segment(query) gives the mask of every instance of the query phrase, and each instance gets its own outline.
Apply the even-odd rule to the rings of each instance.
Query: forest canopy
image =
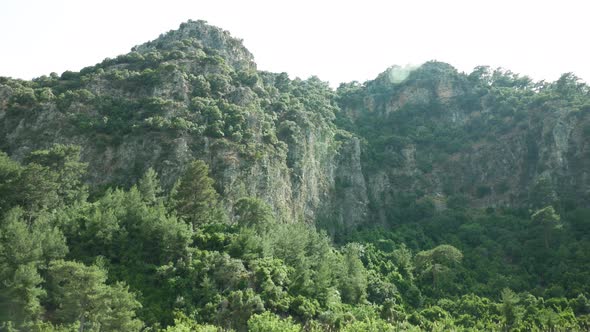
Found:
[[[486,330],[543,328],[587,329],[589,321],[588,278],[587,234],[582,231],[590,210],[577,209],[560,218],[551,206],[527,216],[511,210],[487,212],[452,210],[407,223],[397,230],[369,228],[354,233],[345,242],[334,243],[324,231],[303,223],[278,223],[267,203],[252,197],[243,197],[231,215],[221,208],[206,163],[195,159],[170,192],[162,191],[157,174],[151,169],[130,189],[109,189],[91,202],[81,179],[87,166],[79,161],[79,147],[58,145],[49,149],[32,152],[23,164],[0,155],[0,175],[3,194],[0,234],[1,308],[4,330],[34,330],[137,331],[147,328],[169,331],[212,331],[223,329],[262,331],[330,330],[357,331],[477,329]],[[570,226],[555,228],[555,220]]]

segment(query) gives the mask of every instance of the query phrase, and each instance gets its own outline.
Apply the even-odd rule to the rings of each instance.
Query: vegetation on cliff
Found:
[[[590,330],[590,223],[588,167],[590,163],[590,88],[568,73],[554,83],[535,82],[510,72],[480,67],[465,75],[444,63],[430,62],[413,69],[392,67],[371,82],[342,84],[336,91],[317,78],[291,80],[287,75],[257,71],[251,54],[230,34],[199,21],[191,21],[155,40],[134,48],[132,52],[79,71],[24,81],[0,77],[0,209],[0,329],[10,331],[253,331]]]
[[[57,145],[48,150],[35,151],[23,166],[2,154],[0,164],[3,218],[0,229],[0,269],[4,281],[0,290],[4,327],[9,330],[102,330],[111,331],[167,328],[166,331],[233,329],[259,331],[310,330],[377,331],[388,330],[509,329],[550,328],[588,329],[590,304],[587,299],[590,262],[587,231],[590,209],[575,209],[561,219],[568,227],[555,228],[558,217],[552,207],[540,210],[531,217],[519,210],[452,210],[424,216],[393,229],[367,229],[357,232],[342,245],[334,245],[325,232],[303,223],[279,223],[268,205],[257,198],[241,198],[232,214],[222,210],[206,166],[201,160],[194,161],[169,194],[162,190],[156,173],[150,169],[131,189],[109,189],[92,201],[87,200],[87,187],[80,182],[86,165],[79,162],[79,148]]]

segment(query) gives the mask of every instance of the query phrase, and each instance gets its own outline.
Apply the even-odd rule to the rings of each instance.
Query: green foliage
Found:
[[[367,285],[367,277],[365,269],[359,257],[362,249],[358,244],[350,243],[343,249],[343,269],[340,273],[340,286],[342,298],[344,302],[353,304],[361,302],[366,299]]]
[[[46,293],[40,286],[43,280],[38,273],[34,264],[21,264],[11,273],[5,273],[8,271],[3,271],[3,279],[5,284],[0,291],[0,296],[2,299],[2,320],[6,321],[10,320],[19,323],[26,322],[39,318],[42,311],[40,300]]]
[[[291,318],[283,319],[269,312],[265,312],[262,314],[256,314],[251,317],[248,321],[248,327],[249,331],[256,332],[298,332],[303,330],[300,325],[293,323]]]
[[[37,212],[44,209],[49,209],[55,207],[59,204],[59,198],[57,192],[59,186],[58,182],[58,174],[47,167],[32,163],[23,168],[22,172],[18,181],[14,189],[15,199],[16,204],[25,207],[26,211]]]
[[[5,216],[0,225],[0,276],[4,281],[0,286],[0,318],[4,321],[11,320],[18,324],[26,323],[38,318],[44,312],[40,302],[46,294],[46,290],[41,287],[43,280],[39,271],[45,269],[50,260],[62,258],[68,251],[63,234],[48,221],[47,216],[41,216],[31,225],[27,220],[22,209],[16,208],[9,211]]]
[[[244,291],[238,290],[230,293],[226,299],[220,303],[220,309],[217,314],[217,321],[223,326],[230,329],[233,328],[239,331],[245,331],[249,319],[253,314],[262,313],[264,310],[264,305],[259,295],[256,295],[252,289],[249,288]]]
[[[367,321],[356,321],[346,325],[340,331],[353,332],[370,332],[393,331],[397,331],[396,327],[382,320],[371,320]]]
[[[155,204],[159,202],[161,197],[162,191],[158,177],[157,173],[151,168],[149,168],[144,175],[138,182],[137,187],[140,193],[143,200],[147,203],[151,204]]]
[[[11,159],[4,152],[0,152],[0,215],[1,215],[13,206],[17,197],[15,190],[17,184],[19,180],[22,169],[21,165]]]
[[[0,229],[0,275],[5,282],[0,287],[0,295],[5,329],[49,330],[60,331],[79,330],[139,330],[145,324],[154,328],[164,325],[166,331],[211,331],[219,328],[268,331],[338,329],[348,331],[426,330],[472,329],[481,330],[551,328],[561,327],[575,329],[587,326],[584,319],[590,315],[586,268],[590,261],[584,250],[587,213],[582,209],[574,210],[564,217],[571,225],[561,233],[579,241],[552,251],[542,250],[542,241],[536,238],[547,226],[551,232],[563,221],[551,206],[536,212],[531,218],[501,210],[483,213],[467,210],[448,210],[443,213],[406,212],[415,217],[394,231],[384,230],[353,233],[356,239],[337,249],[325,233],[303,223],[277,223],[270,207],[259,199],[245,197],[234,203],[233,224],[225,223],[207,167],[203,162],[193,162],[174,189],[168,194],[161,188],[157,173],[151,169],[130,190],[110,189],[93,202],[87,202],[84,187],[79,180],[86,166],[78,161],[78,149],[57,145],[53,149],[33,152],[25,167],[2,155],[0,166],[2,183],[9,196],[3,202],[6,210]],[[530,289],[535,280],[517,264],[524,264],[531,273],[543,273],[547,287],[533,291],[545,293],[546,299],[502,289],[510,287],[519,291]],[[23,196],[10,197],[11,189],[40,177],[50,185],[28,186],[26,197],[36,202],[13,208]],[[577,271],[555,262],[564,257],[581,263]],[[495,297],[500,293],[499,303],[485,296]],[[418,203],[407,209],[423,209]],[[25,176],[27,169],[40,171]],[[506,264],[507,257],[515,264]]]
[[[442,281],[441,279],[445,278],[452,274],[455,265],[459,264],[463,258],[463,254],[456,248],[450,245],[440,245],[430,250],[422,251],[416,254],[415,261],[417,270],[421,272],[422,275],[429,276],[432,280],[433,288],[437,288]]]
[[[291,282],[290,290],[293,294],[316,298],[322,303],[328,303],[332,287],[336,287],[340,264],[340,255],[334,252],[326,234],[303,224],[289,224],[277,226],[272,236],[270,255],[281,259],[287,266],[291,267],[289,278]]]
[[[106,271],[96,266],[86,266],[80,263],[64,261],[53,261],[49,267],[50,285],[53,295],[53,301],[56,306],[56,316],[58,321],[66,323],[78,322],[80,331],[98,329],[108,331],[139,331],[143,324],[136,318],[134,311],[142,306],[128,290],[127,286],[120,283],[109,286],[105,284],[107,278]]]
[[[268,257],[258,259],[250,262],[256,286],[256,290],[264,301],[268,309],[279,312],[287,312],[290,305],[291,298],[287,292],[290,282],[289,275],[291,271],[281,260]]]
[[[2,196],[0,200],[0,213],[18,205],[24,208],[27,213],[36,214],[44,210],[51,209],[76,202],[85,200],[87,195],[87,188],[80,182],[86,170],[86,164],[79,162],[79,147],[59,145],[54,145],[50,150],[35,151],[26,158],[27,166],[22,166],[12,161],[5,154],[0,154],[0,192]]]
[[[41,77],[30,82],[0,78],[0,104],[5,138],[0,145],[22,164],[0,151],[0,329],[11,331],[125,331],[142,330],[185,331],[250,330],[255,331],[580,330],[589,330],[590,213],[578,203],[585,201],[583,180],[572,194],[567,191],[577,178],[562,181],[561,172],[553,172],[553,154],[542,147],[560,143],[551,121],[573,126],[567,145],[588,137],[589,88],[570,72],[553,83],[536,82],[506,70],[478,67],[470,74],[460,73],[449,65],[432,61],[418,68],[392,67],[371,82],[342,84],[336,91],[317,78],[290,80],[287,74],[258,72],[241,42],[203,22],[191,22],[126,54],[78,71]],[[268,193],[274,183],[252,186],[241,177],[280,172],[297,189],[316,185],[334,190],[334,196],[318,196],[322,207],[345,200],[356,184],[345,174],[350,163],[368,180],[368,218],[380,226],[339,229],[329,224],[337,245],[325,232],[289,216],[258,198],[240,196]],[[523,191],[495,159],[510,162],[521,153],[523,160],[518,170],[524,174],[544,174]],[[49,143],[72,141],[85,143],[83,155],[90,160],[96,154],[114,158],[92,167],[110,174],[87,174],[80,147]],[[214,175],[224,175],[217,188],[204,162],[176,158],[187,153],[211,161]],[[95,189],[90,201],[84,179],[112,182],[112,188]],[[122,155],[133,146],[147,146],[128,168]],[[360,145],[360,155],[349,161],[345,143],[356,136]],[[586,164],[583,148],[567,164],[574,170]],[[305,205],[305,216],[334,213]],[[152,142],[164,142],[155,159],[148,153]],[[334,186],[316,174],[325,170],[335,174]],[[517,142],[517,149],[495,149],[509,139]],[[294,190],[292,202],[311,202]],[[32,145],[46,148],[23,156]],[[163,184],[148,164],[163,172]],[[184,168],[180,179],[170,179],[170,174]],[[497,202],[508,202],[516,208],[504,208]],[[488,210],[472,208],[494,203]]]
[[[191,319],[185,315],[181,312],[176,312],[175,314],[174,325],[169,326],[161,332],[216,332],[220,329],[212,325],[204,324],[200,324]]]
[[[556,212],[552,206],[548,206],[535,212],[531,217],[533,223],[538,224],[542,226],[544,230],[544,238],[545,248],[549,248],[550,242],[550,237],[553,230],[560,229],[562,226],[560,222],[560,216]]]
[[[235,220],[240,227],[245,227],[253,229],[260,234],[264,234],[268,232],[275,222],[272,210],[266,203],[259,199],[250,197],[240,199],[235,203],[234,208]]]
[[[215,215],[214,211],[217,207],[218,194],[213,187],[213,181],[209,176],[209,170],[207,165],[201,160],[196,160],[189,164],[187,168],[172,190],[170,204],[177,213],[179,217],[191,224],[194,228],[199,225],[214,221]]]
[[[57,174],[56,182],[58,183],[57,193],[65,205],[86,199],[86,189],[82,182],[82,178],[86,173],[87,164],[80,162],[80,147],[78,146],[57,144],[46,150],[33,151],[27,158],[27,162],[40,165],[48,168]]]
[[[506,329],[510,330],[513,326],[517,324],[520,319],[521,319],[522,311],[518,304],[520,300],[514,292],[509,289],[503,289],[501,295],[501,308],[500,310],[503,316],[504,322]]]

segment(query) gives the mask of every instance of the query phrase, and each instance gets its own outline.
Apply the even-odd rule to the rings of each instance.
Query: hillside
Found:
[[[133,48],[129,53],[74,72],[55,73],[28,81],[0,77],[0,277],[0,325],[3,330],[96,331],[214,331],[221,329],[264,331],[511,330],[590,329],[590,235],[590,88],[569,72],[555,82],[537,82],[506,70],[478,67],[471,73],[461,73],[448,64],[432,61],[415,68],[390,67],[372,81],[344,83],[334,90],[318,78],[290,79],[287,74],[258,71],[252,54],[228,32],[199,21],[189,21],[153,40]]]
[[[538,208],[550,205],[587,206],[590,201],[590,186],[588,182],[590,130],[590,108],[588,87],[571,74],[565,74],[555,83],[535,82],[510,72],[479,67],[468,76],[443,63],[429,62],[414,70],[401,82],[392,84],[392,77],[403,72],[401,68],[392,67],[374,80],[361,85],[356,83],[344,84],[337,90],[340,110],[337,121],[339,125],[366,140],[363,149],[363,166],[369,197],[376,208],[374,217],[384,223],[394,221],[402,203],[424,199],[431,200],[441,210],[448,204],[459,201],[463,205],[482,208],[491,207]]]
[[[1,88],[2,149],[18,160],[34,149],[49,147],[54,143],[76,144],[82,147],[82,159],[90,164],[87,181],[93,189],[114,185],[130,186],[151,166],[159,173],[166,188],[170,188],[192,158],[204,159],[210,165],[220,193],[230,207],[237,198],[248,195],[264,198],[283,218],[312,220],[333,181],[328,174],[338,167],[335,156],[338,143],[335,137],[336,129],[332,122],[336,108],[332,92],[326,84],[316,79],[290,81],[286,75],[257,72],[250,53],[234,38],[225,32],[199,21],[183,24],[179,30],[170,32],[151,42],[135,47],[133,52],[82,70],[78,73],[67,72],[59,76],[42,77],[33,82],[3,81]]]

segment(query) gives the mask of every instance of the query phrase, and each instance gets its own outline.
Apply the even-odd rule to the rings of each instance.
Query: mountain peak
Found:
[[[223,58],[229,64],[237,69],[250,69],[255,70],[256,66],[253,55],[243,46],[243,40],[234,37],[227,31],[209,24],[203,20],[190,20],[181,24],[178,29],[170,31],[161,35],[156,39],[134,47],[132,50],[141,53],[146,53],[155,50],[165,50],[169,51],[202,48],[206,51],[215,53]]]

